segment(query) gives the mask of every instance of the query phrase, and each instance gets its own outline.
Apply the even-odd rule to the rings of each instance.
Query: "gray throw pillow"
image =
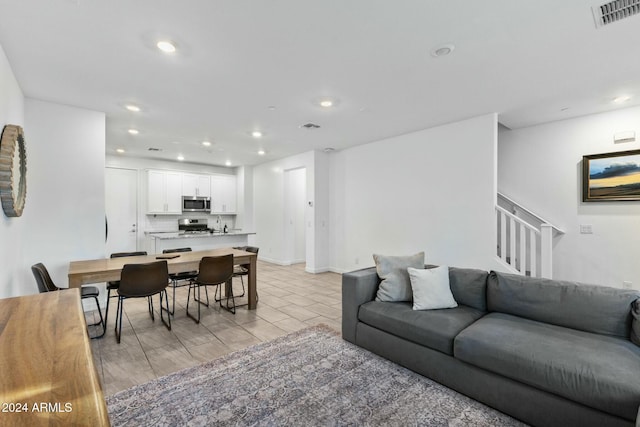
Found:
[[[411,256],[387,256],[374,254],[373,256],[376,266],[377,274],[382,280],[379,286],[376,297],[376,301],[395,302],[408,301],[412,301],[412,290],[409,277],[408,268],[415,268],[420,269],[424,268],[424,252],[419,253]]]
[[[639,346],[640,346],[640,299],[636,299],[632,304],[632,314],[633,318],[632,323],[631,334],[630,338],[632,342]]]

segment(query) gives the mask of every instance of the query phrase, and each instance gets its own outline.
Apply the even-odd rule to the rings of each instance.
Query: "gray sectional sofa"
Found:
[[[345,339],[527,423],[540,426],[640,426],[640,292],[634,291],[513,275],[472,269],[449,268],[450,288],[459,307],[439,310],[414,311],[410,302],[375,302],[379,279],[375,267],[343,274],[342,283],[343,304],[342,333]]]

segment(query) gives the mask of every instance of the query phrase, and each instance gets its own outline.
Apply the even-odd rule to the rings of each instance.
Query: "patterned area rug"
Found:
[[[316,326],[230,354],[202,365],[186,369],[115,394],[106,399],[112,426],[244,425],[271,426],[405,425],[436,426],[522,426],[520,422],[428,379],[343,340],[335,331],[323,326]]]

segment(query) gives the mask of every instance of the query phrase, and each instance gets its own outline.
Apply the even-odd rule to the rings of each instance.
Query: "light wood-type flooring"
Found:
[[[259,299],[257,309],[250,311],[245,307],[238,308],[235,315],[220,308],[218,304],[213,302],[213,287],[209,287],[210,307],[201,306],[201,323],[197,324],[186,316],[187,287],[176,288],[176,314],[172,318],[172,331],[168,330],[160,321],[158,296],[154,297],[155,311],[155,321],[151,321],[146,298],[125,299],[121,343],[117,344],[114,330],[117,302],[117,298],[111,298],[106,335],[101,339],[91,340],[93,355],[105,396],[164,375],[214,359],[231,352],[273,339],[308,326],[323,323],[339,331],[341,327],[341,275],[334,273],[311,274],[304,271],[304,264],[280,266],[258,260],[257,288]],[[240,278],[233,278],[234,294],[243,293]],[[190,303],[190,311],[198,307]],[[171,299],[172,288],[167,291]],[[236,302],[246,302],[246,297]]]

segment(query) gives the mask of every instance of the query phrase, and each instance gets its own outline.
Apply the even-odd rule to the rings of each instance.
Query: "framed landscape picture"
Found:
[[[583,156],[583,201],[629,201],[640,200],[640,150],[617,152]]]

